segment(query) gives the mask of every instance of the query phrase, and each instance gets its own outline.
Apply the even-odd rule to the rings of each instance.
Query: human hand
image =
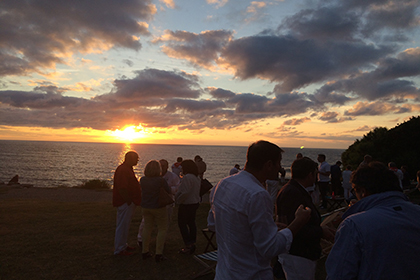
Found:
[[[352,199],[349,204],[349,207],[355,204],[358,200],[354,199]]]
[[[295,220],[301,221],[302,222],[306,224],[309,220],[311,216],[311,209],[302,205],[300,205],[295,212]]]
[[[307,207],[306,208],[302,205],[300,205],[295,212],[295,218],[292,222],[288,227],[292,232],[293,236],[296,236],[296,234],[309,220],[311,216],[311,209]]]

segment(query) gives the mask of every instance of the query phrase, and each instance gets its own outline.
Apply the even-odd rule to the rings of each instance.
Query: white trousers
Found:
[[[288,254],[281,254],[277,257],[282,266],[287,280],[315,280],[316,261],[301,257]]]
[[[117,254],[126,249],[128,244],[127,243],[129,231],[130,226],[133,214],[136,206],[133,202],[129,205],[126,203],[117,208],[117,216],[115,236],[114,245],[114,254]]]

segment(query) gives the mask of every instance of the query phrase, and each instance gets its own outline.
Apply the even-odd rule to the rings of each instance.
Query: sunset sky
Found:
[[[251,142],[261,139],[272,141],[283,147],[345,148],[379,125],[391,128],[420,113],[420,0],[338,0],[308,1],[288,0],[254,1],[232,0],[163,0],[159,1],[141,0],[1,0],[0,5],[0,140],[27,140],[154,143],[165,144],[230,145],[246,146]]]

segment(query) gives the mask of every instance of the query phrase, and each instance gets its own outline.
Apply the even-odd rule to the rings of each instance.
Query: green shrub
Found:
[[[111,187],[110,183],[106,180],[92,179],[93,180],[89,180],[81,185],[80,187],[86,189],[110,189]]]

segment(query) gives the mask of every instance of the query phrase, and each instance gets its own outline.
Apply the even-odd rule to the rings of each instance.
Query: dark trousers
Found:
[[[186,246],[193,245],[196,241],[197,229],[195,220],[196,216],[196,212],[199,206],[199,203],[195,204],[180,204],[178,210],[178,225],[184,242]]]
[[[326,198],[327,193],[329,190],[329,182],[318,182],[319,190],[321,194],[322,202],[322,207],[327,208],[327,196]]]

